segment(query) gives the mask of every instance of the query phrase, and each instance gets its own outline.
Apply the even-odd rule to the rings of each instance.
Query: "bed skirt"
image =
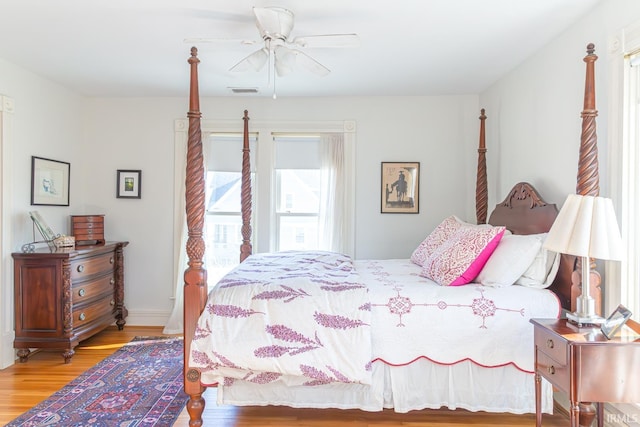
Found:
[[[235,380],[232,386],[218,386],[218,405],[251,406],[277,405],[298,408],[321,408],[360,409],[366,411],[379,411],[392,408],[395,412],[404,413],[414,410],[442,408],[517,414],[535,413],[535,396],[534,375],[520,370],[510,365],[497,368],[484,368],[467,361],[448,366],[436,364],[424,359],[420,359],[408,365],[396,367],[380,362],[373,363],[373,384],[369,386],[350,384],[337,384],[310,387],[306,386],[286,387],[275,384],[257,384]],[[553,409],[553,393],[551,384],[542,378],[542,412],[550,414]]]

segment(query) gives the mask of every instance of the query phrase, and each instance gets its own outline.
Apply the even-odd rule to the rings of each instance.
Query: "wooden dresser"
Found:
[[[14,265],[14,277],[15,347],[21,362],[26,362],[32,349],[62,349],[65,363],[69,363],[79,342],[94,335],[115,322],[120,330],[124,328],[127,311],[124,305],[124,260],[123,249],[129,242],[107,242],[100,245],[81,246],[74,248],[42,248],[30,253],[13,253]]]

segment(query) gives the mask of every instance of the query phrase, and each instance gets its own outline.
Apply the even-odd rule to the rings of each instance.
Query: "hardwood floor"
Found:
[[[208,404],[203,418],[205,426],[225,427],[266,426],[293,427],[330,427],[346,425],[353,427],[392,426],[411,426],[415,427],[438,426],[530,426],[536,424],[534,415],[491,414],[464,411],[434,410],[417,411],[406,414],[397,414],[392,411],[373,413],[354,410],[328,410],[294,409],[282,407],[215,407],[215,389],[208,389],[205,394]],[[161,327],[136,327],[127,325],[122,332],[115,327],[111,327],[80,344],[70,364],[64,364],[59,352],[45,351],[34,353],[26,364],[18,363],[0,371],[0,426],[5,424],[60,389],[74,378],[137,336],[162,336]],[[556,411],[556,415],[544,415],[544,426],[568,426],[568,417]],[[185,409],[173,426],[178,427],[188,426],[188,415]]]

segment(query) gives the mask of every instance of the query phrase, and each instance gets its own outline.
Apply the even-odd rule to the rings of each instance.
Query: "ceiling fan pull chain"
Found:
[[[273,74],[272,71],[274,67],[275,60],[274,55],[274,53],[271,47],[271,39],[267,37],[266,41],[265,39],[268,52],[268,87],[271,87],[272,83]]]

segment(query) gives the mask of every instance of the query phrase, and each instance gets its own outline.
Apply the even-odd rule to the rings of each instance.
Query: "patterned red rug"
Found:
[[[85,372],[47,399],[9,423],[6,427],[80,426],[115,427],[132,427],[171,426],[182,411],[188,397],[183,390],[183,338],[151,337],[136,337],[135,339]]]

